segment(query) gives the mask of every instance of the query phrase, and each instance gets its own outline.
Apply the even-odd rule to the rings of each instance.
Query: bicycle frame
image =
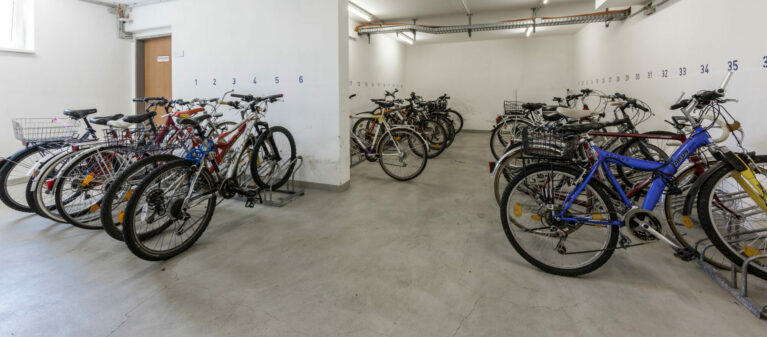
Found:
[[[644,171],[650,171],[659,175],[654,178],[643,203],[642,209],[650,211],[655,208],[667,185],[666,181],[672,176],[683,163],[701,147],[711,145],[711,139],[707,132],[698,125],[694,130],[694,135],[688,138],[671,156],[667,162],[657,162],[637,159],[623,156],[594,147],[598,158],[585,179],[581,182],[577,186],[565,199],[563,209],[553,216],[559,220],[600,225],[622,226],[626,225],[622,220],[608,221],[597,220],[585,217],[567,217],[565,214],[585,188],[588,183],[597,173],[601,169],[626,206],[631,209],[633,206],[617,179],[610,169],[609,163]]]

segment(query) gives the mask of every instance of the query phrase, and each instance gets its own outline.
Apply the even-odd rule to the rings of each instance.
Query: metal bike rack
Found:
[[[767,306],[760,305],[753,300],[748,294],[748,267],[755,261],[763,259],[767,259],[767,254],[754,255],[745,260],[741,266],[731,263],[730,279],[728,280],[713,266],[706,262],[704,258],[707,250],[715,246],[707,239],[702,239],[695,244],[695,249],[699,252],[699,257],[696,261],[706,274],[710,277],[718,284],[727,291],[752,313],[758,318],[763,319],[767,319]],[[740,273],[740,288],[738,284],[738,273]],[[704,245],[699,249],[704,242],[710,242]]]
[[[273,207],[282,207],[296,200],[305,194],[304,189],[297,187],[295,180],[296,171],[297,173],[303,165],[304,161],[303,156],[298,156],[290,162],[288,166],[295,164],[295,166],[288,182],[279,189],[258,189],[257,195],[250,201],[246,198],[239,196],[234,199],[246,200],[246,207],[250,207],[254,204],[260,204]],[[249,206],[247,204],[250,202],[254,203]]]

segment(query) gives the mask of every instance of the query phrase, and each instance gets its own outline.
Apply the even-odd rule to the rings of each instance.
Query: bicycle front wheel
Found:
[[[379,157],[379,163],[385,173],[396,180],[405,181],[413,179],[420,175],[426,166],[427,158],[424,154],[428,153],[427,143],[416,132],[409,129],[395,129],[383,136],[377,150]]]
[[[767,185],[767,156],[758,156],[753,159],[759,169],[754,172],[753,180],[728,165],[721,166],[704,182],[697,199],[697,211],[704,231],[713,244],[731,261],[740,266],[746,258],[767,253],[767,207],[764,207],[764,192],[763,187]],[[749,271],[759,277],[767,279],[767,260],[758,260],[751,264]]]
[[[179,254],[190,248],[199,238],[208,226],[216,207],[216,191],[212,177],[203,167],[202,171],[192,162],[181,159],[163,165],[153,171],[137,186],[126,204],[124,220],[122,225],[124,241],[130,250],[140,258],[152,261],[166,260]]]
[[[604,264],[612,256],[617,243],[619,229],[615,226],[608,226],[566,221],[558,221],[553,218],[555,214],[559,213],[567,196],[578,186],[577,182],[581,173],[569,167],[546,164],[535,164],[525,168],[524,174],[518,174],[509,184],[503,194],[501,205],[501,219],[504,231],[510,243],[523,258],[535,266],[548,273],[565,276],[578,276],[594,271]],[[581,193],[575,197],[572,207],[565,213],[565,217],[581,217],[614,222],[617,216],[609,194],[594,181],[590,181]]]
[[[254,149],[250,159],[250,168],[253,179],[258,186],[264,189],[269,189],[276,190],[285,184],[290,178],[296,163],[296,147],[294,139],[288,130],[283,127],[276,126],[271,128],[256,141]]]

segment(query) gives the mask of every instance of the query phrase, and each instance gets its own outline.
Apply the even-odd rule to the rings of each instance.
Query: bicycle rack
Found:
[[[283,185],[280,189],[275,190],[269,189],[258,189],[258,195],[254,198],[253,202],[264,205],[274,207],[282,207],[294,201],[304,195],[305,193],[304,189],[296,187],[295,177],[296,173],[303,166],[304,160],[302,156],[298,156],[290,162],[288,166],[295,164],[293,171],[290,178],[287,183]],[[247,200],[239,195],[236,199],[243,200]]]
[[[707,250],[714,246],[713,243],[702,245],[704,242],[711,241],[707,239],[702,239],[695,244],[695,248],[700,257],[696,259],[697,264],[703,269],[706,274],[727,291],[752,313],[758,318],[763,319],[767,319],[767,306],[758,305],[748,294],[748,266],[757,260],[767,259],[767,254],[761,254],[752,256],[745,260],[741,266],[731,263],[730,279],[728,280],[711,265],[705,261],[704,257]],[[740,273],[740,289],[738,286],[738,273]]]

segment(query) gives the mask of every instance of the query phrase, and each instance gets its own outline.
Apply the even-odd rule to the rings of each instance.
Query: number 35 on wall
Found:
[[[737,59],[735,59],[727,62],[728,64],[728,71],[737,71],[739,68]]]

